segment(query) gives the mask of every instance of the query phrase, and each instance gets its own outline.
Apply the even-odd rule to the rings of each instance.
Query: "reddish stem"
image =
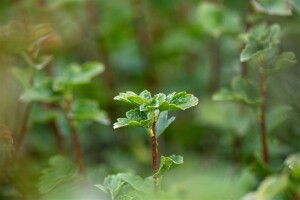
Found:
[[[157,176],[158,168],[158,159],[157,146],[156,129],[156,121],[154,121],[152,127],[153,136],[152,137],[152,162],[153,166],[154,180],[154,187],[156,191],[158,187],[158,180]]]
[[[75,120],[70,116],[71,110],[72,100],[70,96],[67,96],[65,99],[65,110],[67,114],[68,123],[70,128],[71,135],[73,147],[75,151],[76,161],[79,172],[84,178],[85,176],[83,161],[83,155],[81,147],[79,140],[76,124]]]
[[[31,107],[31,103],[27,103],[25,106],[25,109],[23,118],[20,130],[18,135],[16,139],[15,146],[16,152],[18,153],[25,137],[27,130],[28,123],[30,112]]]
[[[260,95],[262,99],[261,105],[260,120],[261,137],[262,141],[262,147],[263,159],[266,164],[268,164],[269,160],[269,155],[268,150],[267,139],[266,120],[266,88],[265,77],[264,64],[264,60],[261,56],[261,58],[259,58],[259,71]]]

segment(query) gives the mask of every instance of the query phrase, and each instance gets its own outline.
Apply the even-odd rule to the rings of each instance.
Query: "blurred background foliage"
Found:
[[[186,91],[193,94],[199,98],[199,106],[184,113],[176,113],[176,123],[169,127],[159,141],[159,149],[161,155],[180,154],[185,158],[185,164],[166,177],[165,185],[166,191],[173,191],[179,199],[238,199],[248,191],[256,188],[258,180],[251,175],[248,167],[260,152],[259,129],[256,112],[238,104],[229,102],[216,102],[212,100],[213,94],[221,88],[229,88],[233,78],[239,75],[257,80],[257,67],[253,63],[246,66],[239,59],[241,50],[244,46],[243,34],[255,24],[262,22],[270,24],[276,22],[281,26],[281,32],[279,50],[293,51],[300,61],[300,30],[299,5],[298,1],[262,1],[216,0],[212,1],[196,0],[61,0],[2,0],[0,6],[0,122],[0,133],[1,167],[10,153],[11,139],[16,137],[22,127],[23,116],[26,111],[26,104],[20,102],[20,97],[30,85],[32,75],[37,72],[29,65],[44,66],[43,72],[49,75],[60,74],[69,63],[84,63],[88,61],[98,61],[104,63],[105,71],[88,84],[76,86],[73,92],[76,98],[82,97],[96,99],[102,109],[106,111],[113,122],[128,110],[126,106],[115,103],[112,98],[120,92],[130,90],[138,93],[145,89],[155,93],[161,92]],[[0,199],[33,199],[38,195],[37,181],[49,158],[58,153],[72,155],[66,119],[54,111],[50,111],[42,105],[31,103],[26,135],[14,165],[9,172],[0,171]],[[144,176],[151,175],[150,144],[145,131],[132,128],[113,130],[112,125],[93,124],[85,122],[79,124],[80,141],[83,147],[85,164],[92,182],[99,184],[108,173],[124,171],[133,171]],[[283,162],[289,154],[299,151],[300,128],[299,124],[300,114],[300,76],[299,63],[292,67],[274,75],[269,81],[267,97],[267,116],[271,163],[274,168],[282,168]],[[59,146],[53,133],[55,128],[51,122],[54,117],[58,119],[56,125],[61,131],[63,150]],[[288,8],[283,2],[292,2]]]

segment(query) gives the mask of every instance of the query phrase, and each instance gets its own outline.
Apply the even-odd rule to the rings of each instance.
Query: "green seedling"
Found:
[[[165,130],[175,119],[175,117],[168,118],[168,112],[178,110],[184,110],[197,105],[199,100],[191,94],[187,94],[186,92],[173,93],[166,95],[161,93],[157,94],[152,97],[149,91],[145,90],[138,95],[134,92],[128,91],[125,93],[121,93],[113,99],[120,101],[130,104],[135,106],[135,108],[130,110],[131,111],[126,112],[126,118],[118,118],[116,123],[113,124],[114,129],[124,127],[140,127],[144,128],[151,138],[152,142],[152,160],[154,177],[154,181],[155,189],[158,185],[158,180],[157,176],[158,170],[158,164],[157,139]]]

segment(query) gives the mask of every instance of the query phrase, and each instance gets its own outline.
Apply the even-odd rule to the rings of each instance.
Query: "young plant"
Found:
[[[87,84],[97,75],[101,73],[104,69],[103,64],[96,62],[89,62],[81,66],[76,64],[71,64],[66,67],[61,74],[57,75],[53,80],[51,78],[41,74],[34,79],[32,88],[28,89],[22,96],[22,100],[26,102],[38,102],[51,103],[56,105],[65,113],[72,141],[73,148],[75,152],[76,161],[78,169],[81,175],[84,175],[83,156],[82,150],[79,139],[77,127],[77,121],[88,120],[98,122],[104,124],[108,124],[109,122],[106,112],[99,109],[97,101],[89,99],[74,99],[73,89],[78,85]]]
[[[125,93],[121,93],[113,99],[120,101],[136,106],[136,108],[132,109],[126,113],[126,118],[118,118],[116,123],[113,124],[114,129],[122,127],[140,127],[144,128],[151,138],[152,142],[152,159],[154,178],[154,183],[156,189],[158,185],[158,179],[157,175],[158,171],[158,158],[157,143],[157,139],[164,131],[175,119],[175,117],[168,118],[168,111],[183,110],[192,107],[198,104],[198,99],[191,94],[187,94],[186,92],[173,93],[166,95],[161,93],[157,94],[152,97],[149,91],[145,90],[138,95],[134,92],[128,91]]]
[[[223,89],[214,95],[213,99],[217,101],[236,101],[244,103],[253,108],[259,112],[259,119],[262,148],[262,155],[263,159],[266,164],[269,162],[269,156],[267,138],[267,122],[266,118],[267,104],[266,97],[267,99],[267,88],[268,78],[273,74],[291,66],[296,62],[295,55],[291,52],[284,52],[279,55],[277,45],[279,44],[280,26],[277,24],[273,24],[268,27],[264,24],[260,24],[254,27],[246,36],[246,45],[241,54],[240,57],[241,62],[255,61],[254,62],[257,68],[259,78],[258,82],[258,86],[253,83],[253,81],[244,79],[239,77],[232,80],[231,85],[231,90]]]

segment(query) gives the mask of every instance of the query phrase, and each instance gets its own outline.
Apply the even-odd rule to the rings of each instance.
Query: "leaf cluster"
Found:
[[[128,173],[119,173],[114,175],[110,175],[105,178],[103,184],[94,185],[105,193],[109,195],[111,200],[119,199],[136,199],[134,198],[143,199],[153,195],[154,191],[154,180],[153,176],[147,177],[145,179],[139,176]],[[157,174],[160,184],[162,178],[164,174],[182,164],[183,164],[183,157],[179,156],[171,155],[170,157],[166,157],[162,156],[161,159],[161,165]]]
[[[191,94],[187,94],[186,92],[172,93],[168,95],[161,93],[157,94],[152,97],[150,92],[144,89],[139,95],[133,92],[129,91],[125,93],[121,93],[113,99],[123,102],[136,106],[137,108],[132,109],[126,113],[126,118],[118,118],[116,123],[114,124],[114,128],[127,127],[133,126],[134,127],[141,127],[146,128],[148,132],[149,132],[154,122],[157,122],[157,127],[156,132],[158,136],[175,120],[175,117],[168,118],[168,111],[183,110],[187,109],[198,104],[198,99]]]

